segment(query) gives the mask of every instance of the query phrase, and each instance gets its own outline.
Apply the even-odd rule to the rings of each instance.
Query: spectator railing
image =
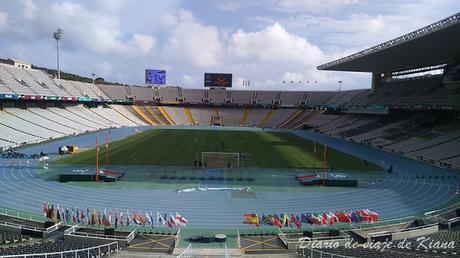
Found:
[[[90,253],[95,250],[97,254],[96,257],[100,257],[108,255],[109,256],[113,255],[112,254],[112,250],[114,250],[117,255],[119,251],[119,247],[118,242],[111,242],[113,243],[105,244],[93,247],[81,249],[58,252],[44,253],[24,254],[1,256],[0,257],[1,258],[14,258],[21,257],[25,258],[30,257],[46,257],[44,258],[51,257],[59,256],[62,257],[70,257],[68,256],[74,254],[74,257],[79,257],[78,254],[81,253],[86,253],[87,257],[91,257]],[[103,255],[101,249],[105,247],[107,247],[107,253]]]

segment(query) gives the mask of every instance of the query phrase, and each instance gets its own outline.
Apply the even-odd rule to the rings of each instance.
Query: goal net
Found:
[[[205,167],[220,167],[229,168],[240,167],[241,163],[241,157],[240,153],[220,152],[202,152],[202,158],[201,156],[202,166]]]

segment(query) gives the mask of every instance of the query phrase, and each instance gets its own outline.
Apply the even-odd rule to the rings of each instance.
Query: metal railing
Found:
[[[175,257],[178,258],[191,258],[193,257],[192,253],[192,249],[191,242],[187,247],[182,253]]]
[[[32,231],[41,232],[45,231],[43,230],[45,229],[41,228],[29,226],[24,225],[20,224],[13,223],[11,222],[1,221],[0,224],[1,225],[7,226],[13,228],[20,229],[24,229]]]
[[[20,219],[23,219],[36,222],[44,222],[43,216],[39,216],[31,214],[25,213],[24,213],[10,209],[2,208],[0,208],[0,215],[3,215]]]
[[[354,257],[336,254],[323,251],[317,250],[310,248],[299,248],[295,250],[295,254],[298,256],[300,256],[312,258],[329,258],[327,257],[334,258],[352,258]]]
[[[174,248],[177,248],[179,246],[180,238],[180,227],[176,234],[175,239]]]
[[[126,238],[127,243],[129,243],[136,237],[138,230],[137,228],[133,230]]]
[[[58,252],[42,253],[24,254],[12,255],[0,256],[0,258],[16,258],[21,257],[25,258],[30,257],[36,257],[38,256],[47,258],[48,257],[54,257],[58,256],[63,257],[68,257],[73,254],[75,258],[80,257],[79,254],[86,254],[86,257],[92,257],[90,253],[94,253],[95,250],[96,252],[96,257],[101,257],[105,255],[111,256],[113,250],[117,255],[119,251],[119,247],[118,242],[113,242],[111,243],[105,244],[93,247],[75,250],[73,250]],[[103,254],[101,249],[107,247],[107,253]]]
[[[61,220],[61,222],[59,222],[55,224],[54,225],[47,228],[46,228],[44,232],[47,234],[51,233],[59,229],[59,227],[63,225],[64,224]]]

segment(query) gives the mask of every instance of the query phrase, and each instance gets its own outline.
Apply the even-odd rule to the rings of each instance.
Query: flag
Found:
[[[376,212],[372,211],[368,209],[364,209],[364,210],[370,217],[371,222],[375,222],[379,220],[379,214]]]
[[[270,221],[269,217],[267,215],[263,214],[262,215],[261,221],[260,219],[261,224],[266,225],[270,225],[271,222]]]
[[[93,210],[91,218],[91,225],[95,225],[97,222],[97,216],[95,208],[93,208]]]
[[[291,227],[291,220],[288,214],[284,214],[284,220],[285,222],[284,227]]]
[[[296,213],[295,215],[295,224],[298,229],[300,229],[302,226],[302,222],[300,218]]]
[[[274,225],[280,228],[284,227],[283,226],[282,222],[278,216],[276,215],[278,214],[274,214],[273,218],[274,222]]]
[[[60,211],[59,204],[57,204],[57,220],[60,221],[61,221],[61,215]]]
[[[307,216],[303,213],[301,213],[301,222],[306,224],[308,224],[306,223],[311,224],[310,221]]]
[[[64,222],[65,220],[65,212],[64,207],[61,207],[61,218]]]
[[[154,216],[153,212],[150,212],[151,227],[154,228],[155,224],[154,226]]]
[[[102,223],[100,211],[100,207],[98,210],[98,215],[97,213],[98,219],[98,225],[101,225]]]
[[[332,224],[337,223],[335,222],[339,222],[339,220],[337,216],[336,217],[335,213],[331,212],[329,212],[329,214],[331,218]]]
[[[328,217],[327,213],[322,213],[324,214],[319,214],[318,217],[320,218],[322,226],[323,225],[327,225],[328,223]]]
[[[83,207],[80,214],[80,220],[83,224],[85,217],[85,215]]]
[[[48,212],[49,214],[48,210],[48,207],[46,203],[44,201],[43,203],[43,207],[44,205],[43,211],[44,217],[48,218]]]
[[[112,213],[110,208],[109,212],[108,221],[108,226],[110,227],[112,223]]]
[[[188,223],[188,220],[180,214],[177,211],[176,214],[176,219],[179,223],[179,225],[184,226]]]
[[[118,225],[118,212],[116,209],[115,214],[115,218],[114,225],[116,229]]]
[[[170,218],[168,221],[167,219],[168,227],[171,228],[176,226],[175,220],[171,213],[170,214]],[[165,218],[167,217],[165,213]]]
[[[108,222],[106,214],[106,209],[104,209],[104,213],[102,219],[102,223],[104,226],[108,226],[109,225]]]
[[[65,220],[68,224],[69,221],[70,223],[71,217],[70,211],[68,207],[66,207],[65,210]]]
[[[139,210],[138,221],[141,225],[145,225],[146,221],[145,223],[145,220],[142,215],[140,211]]]
[[[141,225],[141,223],[137,217],[136,213],[133,211],[133,215],[132,220],[135,224],[140,225]]]
[[[356,223],[362,222],[361,221],[361,217],[357,214],[354,212],[353,211],[350,215],[350,218],[351,222]]]
[[[152,224],[152,220],[149,214],[148,213],[147,211],[145,214],[145,220],[148,225],[152,226],[153,222]]]
[[[157,222],[161,223],[163,227],[165,226],[166,222],[165,218],[157,211]]]
[[[81,222],[81,218],[80,213],[78,207],[76,209],[76,214],[75,212],[76,218],[77,223],[80,223]]]
[[[85,214],[87,225],[91,225],[91,216],[89,208],[87,206],[86,212],[86,216]]]
[[[307,213],[307,218],[309,219],[310,223],[310,224],[314,224],[318,225],[322,223],[321,222],[320,218],[319,218],[313,214],[309,213]]]
[[[258,214],[244,214],[243,217],[243,223],[245,224],[249,224],[256,225],[258,227],[260,224],[259,219],[257,215]]]
[[[77,219],[75,215],[75,210],[73,207],[71,208],[72,220],[72,221],[74,225],[77,221]]]
[[[49,219],[52,221],[54,221],[55,217],[55,213],[54,204],[52,204],[50,211],[50,215]]]
[[[349,214],[345,212],[337,212],[334,214],[337,218],[338,222],[346,223],[350,223],[351,222]]]

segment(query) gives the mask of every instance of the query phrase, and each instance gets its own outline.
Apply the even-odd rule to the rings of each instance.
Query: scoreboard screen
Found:
[[[228,88],[232,87],[232,74],[218,73],[205,73],[204,76],[204,86],[207,87],[223,87]]]
[[[146,69],[145,72],[145,84],[150,85],[165,85],[166,83],[166,71],[164,70]]]

